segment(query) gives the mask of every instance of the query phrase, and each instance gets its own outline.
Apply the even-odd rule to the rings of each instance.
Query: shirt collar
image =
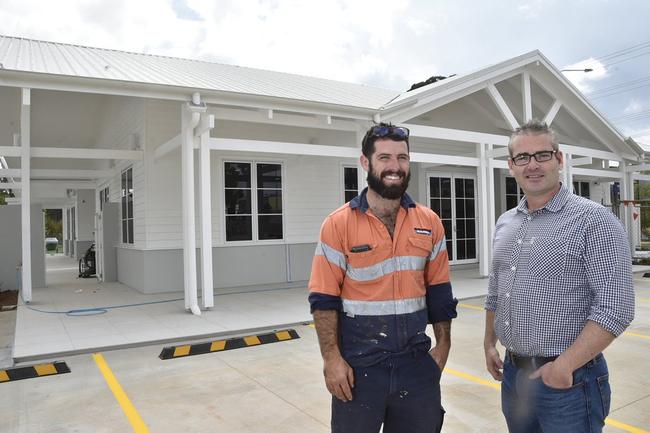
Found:
[[[366,186],[361,193],[349,202],[349,205],[351,209],[359,208],[361,212],[365,213],[369,209],[369,205],[367,199],[367,192],[368,188]],[[401,199],[400,204],[406,211],[409,208],[416,207],[416,204],[412,199],[407,193],[404,193]]]
[[[541,209],[545,209],[552,212],[558,212],[563,208],[572,192],[560,182],[561,186],[559,190]],[[524,196],[517,207],[517,212],[529,213],[527,198]]]

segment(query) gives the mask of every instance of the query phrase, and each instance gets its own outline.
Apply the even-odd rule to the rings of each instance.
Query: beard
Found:
[[[391,200],[401,199],[408,187],[410,179],[410,171],[407,175],[403,170],[393,171],[384,171],[378,176],[376,175],[371,162],[370,161],[367,179],[368,187],[377,193],[383,198]],[[402,179],[402,183],[396,184],[386,185],[383,180],[388,175],[398,175]]]

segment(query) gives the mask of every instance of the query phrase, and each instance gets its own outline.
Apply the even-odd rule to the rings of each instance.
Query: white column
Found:
[[[564,168],[563,166],[564,174],[564,178],[563,180],[567,188],[571,191],[573,191],[573,180],[572,167],[573,169],[572,162],[572,154],[568,153],[564,153]]]
[[[21,220],[22,242],[22,297],[25,302],[31,302],[32,298],[31,257],[31,216],[30,207],[31,203],[30,170],[30,123],[31,93],[30,89],[22,88],[21,120],[20,118],[21,138],[21,181],[22,185],[21,194]]]
[[[212,251],[212,229],[211,206],[211,171],[209,141],[210,135],[210,131],[214,125],[214,116],[203,114],[201,123],[199,168],[200,172],[200,212],[201,234],[201,271],[202,293],[202,306],[206,308],[214,307],[213,280]]]
[[[479,165],[477,168],[477,174],[479,197],[479,230],[478,235],[480,252],[479,255],[479,272],[481,277],[485,277],[489,275],[490,265],[490,253],[491,243],[488,212],[490,212],[489,201],[490,203],[490,195],[488,192],[487,172],[488,160],[489,159],[486,153],[486,144],[482,143],[477,143],[476,153],[479,160]]]
[[[628,169],[625,161],[621,161],[619,167],[622,175],[620,182],[620,192],[621,200],[633,200],[634,196],[633,185],[631,176],[632,172]],[[632,219],[633,207],[632,205],[623,205],[622,210],[621,219],[627,232],[630,248],[633,253],[634,246],[634,227]]]
[[[191,310],[193,314],[201,315],[198,308],[196,270],[195,208],[194,191],[194,134],[193,130],[199,114],[190,112],[189,104],[185,103],[181,107],[182,163],[182,209],[183,243],[184,284],[185,298],[185,308]]]

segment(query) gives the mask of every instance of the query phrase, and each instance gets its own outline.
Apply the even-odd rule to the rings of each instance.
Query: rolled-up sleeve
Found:
[[[456,307],[458,302],[453,296],[450,280],[450,275],[448,255],[446,248],[446,240],[443,226],[436,214],[432,223],[433,248],[425,266],[425,280],[427,285],[426,298],[429,322],[433,324],[442,321],[448,321],[457,317]]]
[[[594,298],[589,315],[587,319],[597,323],[609,332],[616,336],[620,335],[629,325],[633,319],[635,306],[631,255],[627,235],[621,223],[612,213],[605,209],[597,209],[589,216],[585,232],[585,264],[589,286],[593,293]]]

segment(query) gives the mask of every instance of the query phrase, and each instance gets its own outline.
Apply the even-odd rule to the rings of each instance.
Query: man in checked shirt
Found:
[[[630,324],[634,315],[634,300],[630,250],[626,234],[619,220],[601,205],[573,194],[569,188],[560,182],[560,171],[564,161],[553,132],[546,124],[533,120],[515,130],[509,144],[509,169],[526,195],[516,207],[504,213],[497,222],[494,235],[493,259],[486,302],[486,321],[484,345],[487,369],[496,380],[502,380],[502,408],[510,433],[568,433],[601,432],[611,403],[607,364],[601,352]],[[497,338],[507,348],[503,362],[496,347]]]

